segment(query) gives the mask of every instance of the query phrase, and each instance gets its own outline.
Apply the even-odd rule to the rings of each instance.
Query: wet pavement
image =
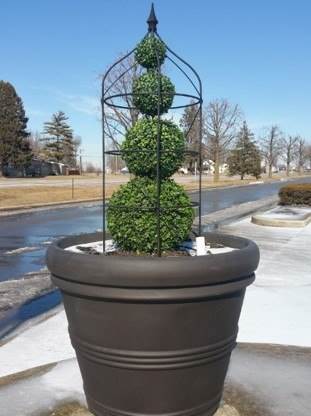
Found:
[[[45,255],[47,246],[56,239],[66,235],[92,232],[102,228],[102,208],[100,203],[91,203],[87,204],[77,205],[62,208],[52,209],[4,217],[0,217],[0,282],[10,279],[17,279],[30,272],[38,271],[45,267]],[[276,195],[280,187],[287,182],[278,182],[237,187],[218,188],[202,191],[202,216],[210,213],[242,203]],[[290,182],[311,182],[311,177],[296,180]],[[198,198],[198,194],[194,192],[190,194],[195,202]]]

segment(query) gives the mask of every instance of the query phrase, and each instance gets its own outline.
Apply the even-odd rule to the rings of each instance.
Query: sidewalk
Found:
[[[238,222],[223,226],[220,231],[249,238],[255,241],[260,249],[261,257],[255,281],[247,290],[239,324],[239,332],[238,341],[243,342],[249,342],[272,343],[290,345],[311,346],[311,249],[311,224],[303,228],[283,228],[263,226],[252,224],[248,218]]]

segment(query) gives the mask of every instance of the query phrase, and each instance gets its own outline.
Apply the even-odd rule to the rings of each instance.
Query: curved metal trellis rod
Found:
[[[199,216],[198,233],[200,236],[202,229],[202,137],[203,132],[202,107],[203,102],[202,95],[202,83],[198,74],[192,66],[186,61],[175,53],[162,39],[157,32],[157,26],[158,22],[152,5],[150,16],[147,21],[148,25],[148,31],[144,37],[151,36],[156,36],[165,46],[167,52],[165,56],[186,78],[195,90],[195,95],[179,92],[175,92],[174,97],[180,97],[192,100],[190,103],[172,106],[171,110],[189,107],[198,107],[185,135],[187,138],[195,122],[199,122],[199,135],[198,139],[199,147],[198,151],[190,150],[185,149],[183,153],[194,156],[197,155],[199,159],[199,203],[192,202],[190,206],[198,206],[199,210]],[[127,152],[120,150],[106,150],[106,133],[105,129],[106,117],[106,111],[105,107],[133,110],[137,108],[128,104],[127,98],[133,97],[133,93],[127,93],[111,94],[110,92],[115,85],[130,71],[138,64],[135,63],[127,68],[115,79],[111,83],[107,85],[109,74],[119,65],[135,53],[136,47],[123,56],[110,66],[103,76],[101,90],[102,136],[103,179],[102,183],[103,193],[103,251],[105,254],[106,226],[106,208],[108,205],[106,202],[106,155],[121,155]],[[161,154],[169,151],[161,147],[161,114],[160,109],[163,98],[163,94],[161,90],[161,66],[157,50],[155,50],[157,59],[158,89],[158,94],[157,117],[158,121],[157,126],[157,172],[156,176],[157,186],[157,201],[156,206],[148,207],[133,207],[133,210],[154,210],[157,214],[157,250],[159,257],[161,254],[161,237],[160,239],[161,213],[166,210],[160,204],[161,182]],[[114,101],[118,99],[124,99],[127,105],[120,105]],[[148,150],[134,149],[131,151],[148,153]],[[129,207],[120,207],[115,208],[129,210]],[[183,65],[189,70],[190,74],[181,66]],[[178,210],[184,208],[176,206],[174,209]],[[154,153],[154,149],[149,151]]]

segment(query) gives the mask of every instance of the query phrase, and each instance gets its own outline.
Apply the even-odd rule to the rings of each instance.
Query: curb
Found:
[[[274,197],[264,198],[256,201],[252,201],[244,203],[209,214],[202,217],[202,224],[204,232],[208,232],[210,231],[217,230],[219,226],[227,224],[231,222],[239,220],[248,216],[256,212],[264,211],[277,205],[279,200],[278,196],[272,196]],[[196,224],[199,222],[196,218]]]
[[[266,218],[264,216],[256,215],[252,216],[251,221],[253,223],[257,225],[264,226],[277,227],[298,228],[302,228],[308,225],[311,221],[311,213],[304,215],[304,218],[300,219],[291,219],[293,220],[288,219],[284,219]]]

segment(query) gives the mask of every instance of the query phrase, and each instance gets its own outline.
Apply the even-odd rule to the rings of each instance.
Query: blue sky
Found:
[[[307,0],[191,0],[155,0],[156,13],[159,20],[158,31],[167,44],[183,57],[191,62],[202,78],[205,102],[217,97],[223,97],[240,105],[250,126],[259,135],[262,127],[277,123],[286,134],[299,134],[307,139],[311,139],[311,1]],[[99,159],[101,144],[99,109],[100,83],[99,78],[106,68],[120,53],[133,48],[146,32],[146,19],[149,13],[151,1],[145,0],[1,0],[0,47],[0,78],[12,83],[23,100],[29,122],[29,129],[42,131],[43,122],[49,120],[53,112],[63,110],[68,116],[76,134],[82,136],[84,152],[95,162]]]

